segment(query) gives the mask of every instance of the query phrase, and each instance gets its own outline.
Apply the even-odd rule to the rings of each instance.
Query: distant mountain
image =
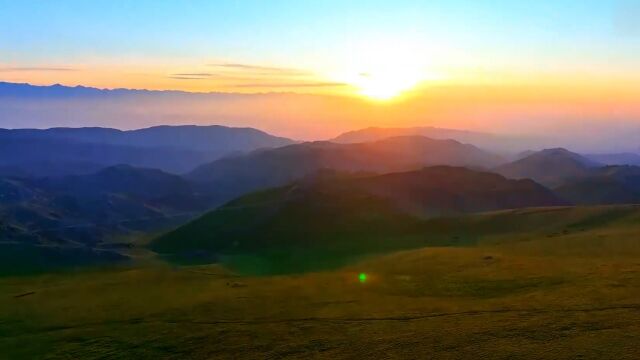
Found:
[[[561,197],[576,204],[585,205],[631,204],[640,204],[640,167],[636,166],[608,166],[595,169],[589,172],[589,174],[566,182],[554,190]]]
[[[564,203],[550,191],[530,180],[509,180],[499,175],[452,167],[432,167],[415,171],[374,176],[346,176],[311,178],[284,187],[258,192],[238,198],[192,222],[166,234],[153,241],[151,248],[167,256],[181,258],[209,252],[211,258],[233,255],[254,255],[273,260],[270,266],[307,266],[319,260],[333,259],[330,263],[359,254],[426,245],[432,240],[421,235],[422,218],[427,217],[523,207],[559,205]]]
[[[508,178],[517,179],[529,178],[547,186],[554,187],[559,185],[569,179],[581,177],[589,174],[592,168],[600,166],[601,165],[581,155],[574,153],[562,148],[556,148],[554,149],[548,149],[533,153],[521,159],[495,168],[494,171]]]
[[[532,150],[526,150],[516,154],[515,155],[513,159],[514,161],[522,159],[532,155],[536,153],[536,151]]]
[[[291,144],[291,140],[273,136],[257,130],[248,128],[231,128],[219,126],[162,126],[151,128],[127,131],[103,128],[55,128],[43,130],[31,129],[0,130],[0,174],[24,176],[59,176],[91,173],[102,167],[120,164],[157,168],[174,173],[186,172],[203,163],[208,162],[229,154]]]
[[[236,196],[259,189],[283,185],[323,169],[329,169],[341,171],[383,173],[416,169],[426,166],[445,165],[487,168],[502,163],[500,158],[475,147],[452,140],[437,140],[416,136],[411,137],[397,137],[369,143],[339,144],[328,142],[318,142],[297,144],[273,149],[255,151],[245,155],[227,157],[199,167],[189,174],[188,178],[201,184],[209,190],[223,195],[225,201]]]
[[[106,193],[113,193],[126,194],[142,199],[160,199],[168,195],[190,197],[193,192],[190,183],[178,176],[167,173],[157,169],[137,168],[127,165],[118,165],[103,169],[94,174],[75,176],[69,176],[61,178],[47,178],[34,180],[30,182],[47,191],[58,193],[69,193],[81,198],[99,197]]]
[[[293,144],[292,140],[271,135],[253,128],[237,128],[214,125],[207,126],[184,125],[180,126],[161,126],[125,131],[108,128],[62,128],[38,129],[16,129],[10,130],[0,129],[0,136],[18,139],[34,139],[67,140],[90,143],[131,146],[141,148],[170,148],[204,152],[218,156],[234,152],[255,150],[260,148],[275,147]]]
[[[480,148],[495,152],[509,152],[520,151],[524,145],[522,139],[479,132],[463,130],[432,127],[383,128],[377,127],[370,127],[364,129],[347,132],[342,134],[331,140],[332,142],[343,143],[349,143],[370,142],[392,137],[405,136],[423,136],[435,139],[450,139],[474,145]]]
[[[605,165],[631,165],[640,166],[640,154],[636,153],[615,153],[613,154],[590,154],[584,156],[591,160]]]

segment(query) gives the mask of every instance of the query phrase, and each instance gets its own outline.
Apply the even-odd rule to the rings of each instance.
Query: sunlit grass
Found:
[[[579,352],[585,358],[634,358],[640,326],[640,269],[638,239],[638,209],[631,207],[508,211],[468,218],[478,230],[477,242],[456,247],[428,247],[368,258],[336,270],[276,276],[238,276],[217,265],[174,267],[147,264],[143,267],[21,277],[0,277],[0,352],[9,358],[101,358],[107,355],[111,358],[277,358],[288,357],[353,358],[389,356],[408,358],[424,353],[437,358],[574,358]]]

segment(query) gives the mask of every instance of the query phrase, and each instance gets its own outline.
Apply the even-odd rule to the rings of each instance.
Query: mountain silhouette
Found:
[[[150,128],[126,131],[104,128],[69,128],[0,130],[0,175],[37,176],[57,176],[92,173],[103,167],[120,164],[155,168],[174,173],[183,173],[191,170],[199,165],[233,153],[244,152],[262,148],[275,147],[293,143],[291,140],[273,136],[252,128],[231,128],[220,126],[161,126]]]
[[[494,171],[509,178],[518,179],[522,179],[529,178],[547,186],[554,187],[559,185],[568,179],[584,176],[588,174],[592,168],[600,166],[601,165],[581,155],[574,153],[562,148],[554,148],[536,152],[516,161],[502,165],[494,169]]]
[[[244,155],[227,157],[199,167],[187,175],[189,179],[201,183],[206,190],[221,195],[224,201],[253,190],[283,185],[323,169],[329,169],[350,172],[361,172],[382,173],[417,169],[427,166],[441,165],[464,166],[479,168],[488,168],[502,162],[499,157],[470,145],[463,144],[453,140],[436,140],[418,136],[406,136],[386,139],[369,143],[339,144],[328,142],[318,142],[297,144],[273,149],[261,150]]]

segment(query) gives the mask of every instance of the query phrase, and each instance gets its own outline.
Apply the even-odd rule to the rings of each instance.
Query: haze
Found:
[[[0,127],[106,126],[126,129],[161,124],[217,124],[254,127],[300,140],[326,139],[352,129],[370,126],[400,127],[425,125],[541,137],[552,135],[557,143],[572,141],[579,150],[638,150],[634,137],[640,134],[640,91],[636,85],[640,72],[638,5],[630,1],[604,1],[520,2],[505,1],[471,2],[463,1],[429,2],[403,0],[390,3],[375,1],[268,1],[192,1],[82,2],[0,1],[0,80],[12,83],[142,89],[224,93],[236,95],[201,98],[166,96],[154,106],[140,106],[136,101],[93,98],[36,99],[0,99]]]

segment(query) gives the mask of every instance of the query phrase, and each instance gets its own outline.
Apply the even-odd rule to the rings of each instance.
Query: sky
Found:
[[[219,1],[117,0],[74,1],[0,0],[0,80],[45,85],[56,83],[104,88],[171,89],[199,92],[258,93],[281,92],[356,97],[398,109],[402,113],[421,111],[415,117],[430,118],[429,108],[416,107],[417,100],[430,96],[466,109],[465,115],[481,106],[484,112],[480,119],[491,117],[491,111],[514,118],[530,119],[542,116],[599,119],[634,119],[638,116],[640,61],[640,0],[474,0],[420,1],[268,0]]]
[[[625,0],[494,1],[418,1],[406,0],[384,1],[313,1],[273,0],[215,1],[119,0],[74,1],[0,0],[0,76],[6,80],[38,83],[57,82],[104,87],[165,88],[204,91],[248,92],[293,90],[304,92],[356,92],[367,76],[414,77],[409,82],[435,81],[482,82],[517,78],[531,81],[542,76],[555,78],[588,77],[613,81],[640,71],[640,2]]]

